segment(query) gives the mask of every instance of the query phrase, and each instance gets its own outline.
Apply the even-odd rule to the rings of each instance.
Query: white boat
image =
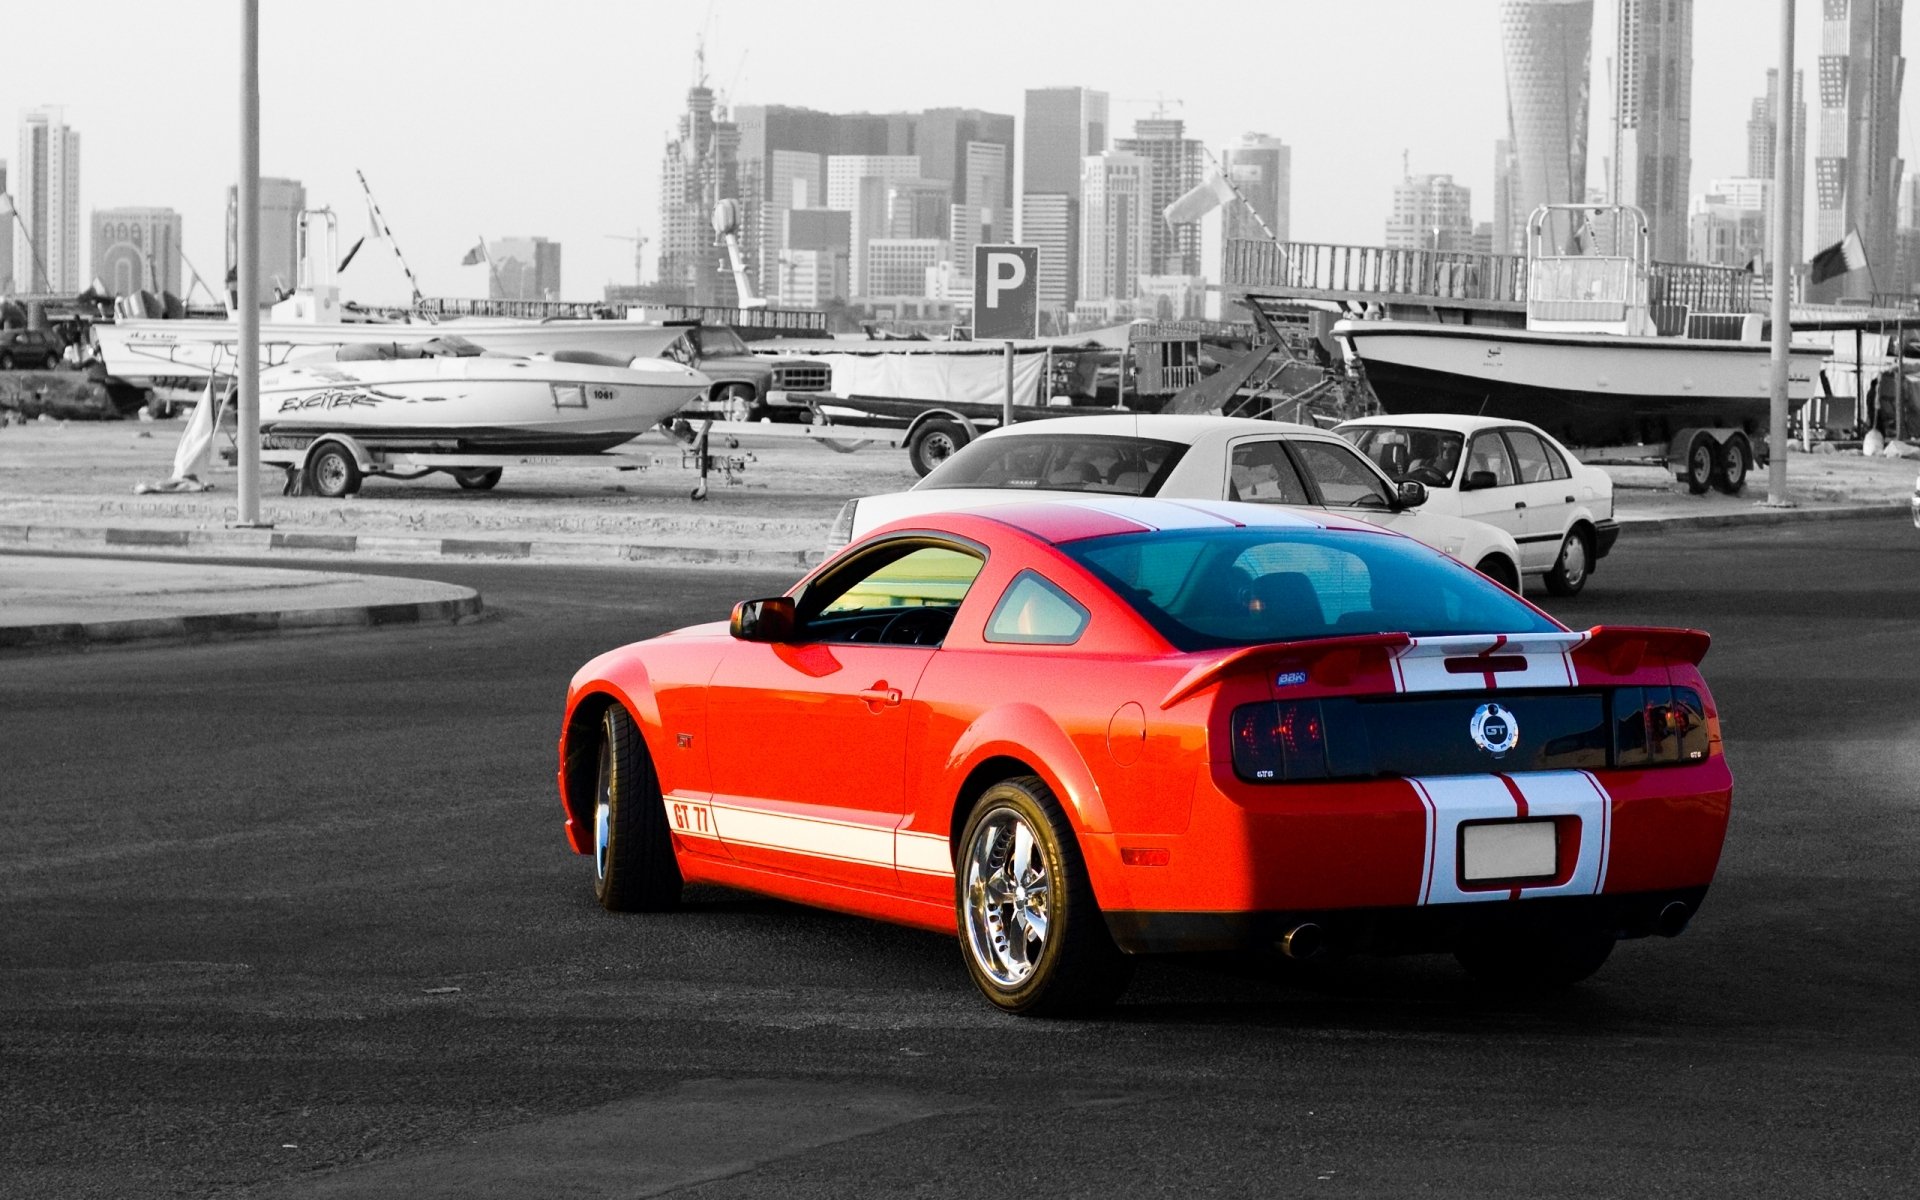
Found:
[[[651,357],[623,358],[573,350],[527,356],[488,353],[460,337],[442,337],[418,343],[355,344],[303,356],[260,375],[260,423],[264,446],[297,447],[325,433],[338,433],[390,449],[460,453],[594,454],[638,437],[708,390],[708,377],[678,363]]]
[[[1657,335],[1649,300],[1649,261],[1646,219],[1637,207],[1552,205],[1537,208],[1529,220],[1527,328],[1380,320],[1342,320],[1332,329],[1363,365],[1374,392],[1389,414],[1439,412],[1527,420],[1572,446],[1666,444],[1684,428],[1708,427],[1762,434],[1769,423],[1771,388],[1770,344],[1761,340],[1758,315],[1745,318],[1741,341]],[[1612,255],[1548,253],[1549,223],[1553,212],[1613,215]],[[1827,347],[1798,343],[1789,349],[1789,403],[1796,407],[1816,394]]]

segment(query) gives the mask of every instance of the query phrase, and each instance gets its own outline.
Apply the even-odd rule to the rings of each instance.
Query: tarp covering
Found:
[[[832,369],[832,392],[838,395],[999,404],[1004,400],[1006,370],[1003,354],[853,354],[808,352],[806,358],[827,363]],[[1040,393],[1046,358],[1044,354],[1017,354],[1014,360],[1015,404],[1045,403]]]

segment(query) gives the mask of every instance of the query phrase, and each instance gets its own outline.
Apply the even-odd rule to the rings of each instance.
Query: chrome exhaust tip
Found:
[[[1661,911],[1656,919],[1655,930],[1662,936],[1670,938],[1678,936],[1688,925],[1692,913],[1685,903],[1675,901],[1667,904]]]
[[[1320,926],[1310,922],[1305,922],[1293,927],[1283,934],[1276,944],[1282,954],[1295,961],[1305,961],[1318,957],[1326,948],[1326,938]]]

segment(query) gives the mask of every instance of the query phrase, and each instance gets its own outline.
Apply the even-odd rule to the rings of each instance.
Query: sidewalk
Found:
[[[192,641],[334,629],[472,620],[482,612],[482,600],[472,589],[436,582],[318,571],[160,563],[126,560],[0,554],[0,654],[56,648],[78,649],[145,641]]]

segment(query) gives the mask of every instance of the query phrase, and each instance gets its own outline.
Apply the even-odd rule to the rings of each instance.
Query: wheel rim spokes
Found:
[[[612,773],[611,768],[611,746],[604,741],[600,751],[597,781],[594,832],[594,849],[596,878],[605,879],[610,838],[610,822]]]
[[[1015,812],[1000,809],[977,827],[966,853],[965,925],[969,952],[982,971],[1000,987],[1016,987],[1031,975],[1045,948],[1050,926],[1050,885],[1044,859],[1030,825]]]

